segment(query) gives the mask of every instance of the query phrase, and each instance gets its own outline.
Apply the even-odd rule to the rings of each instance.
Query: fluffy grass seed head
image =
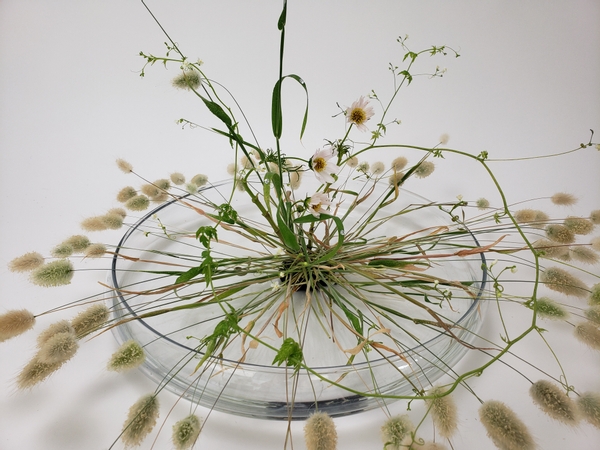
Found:
[[[300,187],[302,180],[302,172],[296,171],[294,171],[289,173],[289,183],[290,187],[292,190],[296,190]]]
[[[549,216],[544,212],[540,210],[528,209],[520,209],[522,210],[514,211],[513,215],[517,223],[524,224],[529,224],[536,228],[543,228],[543,225],[549,220]]]
[[[178,89],[191,90],[196,90],[200,87],[202,80],[201,75],[199,71],[190,67],[185,67],[180,74],[173,78],[172,83],[173,86]]]
[[[37,344],[38,348],[42,348],[43,346],[50,338],[59,333],[70,333],[74,334],[75,332],[73,328],[68,320],[62,320],[52,324],[39,334],[37,338]]]
[[[479,417],[487,432],[488,436],[500,450],[532,450],[536,448],[535,443],[526,426],[511,409],[502,402],[491,400],[483,403],[479,409]]]
[[[36,252],[30,252],[18,257],[9,262],[8,267],[10,271],[15,272],[25,272],[30,271],[40,266],[44,263],[44,257],[40,254]]]
[[[600,305],[600,283],[598,283],[592,286],[589,298],[589,304],[592,305]]]
[[[439,387],[432,388],[428,394],[435,396],[435,397],[426,401],[426,402],[430,408],[431,417],[436,428],[440,435],[445,438],[450,438],[456,431],[458,427],[458,421],[457,408],[452,395],[441,395],[445,392],[443,388]]]
[[[581,246],[577,246],[569,248],[569,256],[574,260],[585,264],[594,265],[598,263],[600,258],[597,252],[590,248]]]
[[[390,186],[400,186],[404,177],[404,172],[395,172],[390,175],[388,179]]]
[[[107,214],[112,215],[118,215],[122,217],[124,220],[127,216],[127,213],[125,209],[116,207],[118,208],[112,208],[109,210],[108,210]]]
[[[160,189],[164,191],[166,191],[170,189],[171,187],[171,183],[168,179],[164,178],[156,180],[152,183]]]
[[[371,171],[373,175],[380,175],[384,173],[385,171],[385,166],[383,162],[378,161],[374,163],[373,163],[371,167]]]
[[[480,199],[476,200],[476,205],[478,209],[483,210],[489,208],[490,204],[488,200],[484,198],[478,198]]]
[[[87,236],[81,235],[73,235],[66,239],[63,243],[71,246],[74,253],[81,253],[90,245],[90,241]]]
[[[208,181],[208,176],[203,174],[197,174],[191,179],[191,183],[192,183],[198,187],[201,187],[205,185]]]
[[[566,295],[578,297],[585,297],[588,292],[587,286],[580,280],[565,270],[557,267],[550,267],[541,273],[540,279],[548,288]]]
[[[535,404],[545,413],[551,417],[568,425],[576,425],[579,420],[579,414],[575,402],[564,392],[562,388],[551,382],[546,380],[539,380],[531,386],[529,392]]]
[[[587,235],[591,233],[595,227],[594,223],[588,219],[579,217],[569,216],[563,222],[564,226],[571,230],[574,234],[579,235]]]
[[[150,201],[148,197],[144,195],[137,195],[131,198],[125,202],[125,207],[132,211],[143,211],[147,209],[150,205]]]
[[[394,159],[391,164],[391,167],[394,171],[399,172],[403,170],[407,165],[408,164],[408,160],[405,156],[401,156]]]
[[[93,216],[83,220],[80,225],[82,229],[88,232],[93,232],[106,230],[108,228],[104,220],[103,216]]]
[[[600,305],[594,305],[584,311],[584,316],[589,320],[597,324],[598,325],[600,325]]]
[[[99,258],[105,255],[107,251],[107,249],[105,245],[100,243],[94,243],[96,244],[92,244],[85,250],[84,255],[87,258]]]
[[[541,257],[549,259],[559,259],[563,260],[569,257],[569,247],[566,245],[557,245],[557,243],[551,241],[546,239],[539,239],[533,243],[533,247],[538,250],[539,250],[538,255]]]
[[[112,355],[107,366],[109,371],[124,372],[139,367],[145,360],[145,354],[143,349],[135,340],[129,340],[122,344],[120,348]]]
[[[136,189],[130,186],[126,186],[119,191],[116,198],[118,202],[124,203],[126,202],[137,195],[137,193]]]
[[[140,191],[145,195],[151,198],[157,196],[161,193],[161,191],[157,186],[148,183],[141,186]]]
[[[593,238],[590,242],[591,248],[596,251],[600,252],[600,236]]]
[[[150,394],[139,399],[130,409],[126,420],[123,426],[123,431],[121,438],[127,447],[140,445],[145,438],[152,430],[156,422],[159,415],[159,402],[155,395]]]
[[[590,220],[593,224],[598,225],[600,224],[600,210],[592,210],[590,214]]]
[[[90,306],[71,320],[71,324],[78,338],[80,338],[102,327],[109,318],[109,311],[105,304],[95,304]]]
[[[28,389],[32,388],[39,383],[45,380],[62,366],[65,362],[46,363],[39,360],[37,356],[36,356],[24,367],[17,377],[17,387],[20,389]]]
[[[118,168],[125,173],[129,173],[133,171],[133,168],[131,164],[123,159],[118,158],[120,159],[115,160]]]
[[[597,428],[600,428],[600,394],[592,392],[587,392],[580,395],[576,400],[577,405],[582,416],[586,420]]]
[[[65,259],[61,259],[44,264],[36,269],[31,274],[31,280],[34,284],[45,287],[52,287],[70,284],[74,271],[73,267],[70,261]]]
[[[381,435],[385,450],[398,450],[402,448],[403,441],[407,438],[410,438],[411,434],[414,430],[414,426],[408,415],[400,415],[389,418],[384,424],[381,429]]]
[[[447,447],[439,443],[433,442],[426,442],[423,446],[415,447],[414,446],[415,450],[447,450]]]
[[[569,313],[559,304],[553,300],[547,297],[541,297],[536,301],[537,312],[538,316],[544,319],[559,320],[564,320],[569,317]],[[533,308],[533,305],[530,306]]]
[[[574,233],[570,229],[563,225],[559,224],[550,224],[545,227],[546,235],[551,241],[556,242],[562,244],[570,244],[575,242],[575,237]]]
[[[415,169],[414,173],[416,177],[421,178],[425,178],[432,174],[435,170],[435,166],[433,162],[429,161],[424,161]]]
[[[25,309],[19,310],[10,310],[0,316],[0,342],[4,341],[17,336],[27,331],[33,327],[35,323],[35,316],[29,311]]]
[[[64,243],[60,243],[51,250],[51,255],[56,258],[66,258],[70,256],[74,253],[74,250],[72,246],[68,244]]]
[[[170,175],[170,179],[172,183],[178,186],[184,184],[186,180],[185,181],[185,176],[181,173],[179,172],[175,172]]]
[[[589,321],[585,321],[580,323],[576,325],[574,330],[576,338],[585,344],[596,350],[600,350],[600,328],[594,323]]]
[[[316,412],[307,419],[304,428],[304,434],[306,445],[308,450],[335,450],[337,447],[337,433],[333,419],[328,414],[321,412]]]
[[[201,432],[202,422],[197,416],[193,414],[179,421],[173,426],[172,439],[173,444],[176,450],[186,450],[191,449]]]
[[[47,339],[40,349],[37,356],[40,362],[52,365],[52,364],[65,362],[72,358],[78,350],[79,346],[77,339],[74,332],[58,332]]]
[[[355,168],[357,167],[359,162],[358,157],[354,156],[347,161],[347,166],[351,168]]]
[[[556,205],[563,206],[571,206],[577,203],[577,198],[571,194],[561,192],[554,194],[551,198],[552,203]]]
[[[123,225],[123,219],[124,219],[122,215],[113,213],[108,213],[101,217],[103,222],[106,226],[107,229],[111,229],[113,230],[120,229]]]

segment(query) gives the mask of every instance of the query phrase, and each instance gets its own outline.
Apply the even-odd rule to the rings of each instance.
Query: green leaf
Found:
[[[299,344],[295,342],[293,338],[287,338],[283,341],[282,345],[274,359],[272,363],[273,364],[277,363],[278,366],[281,366],[284,362],[287,366],[291,366],[299,369],[302,363],[303,355],[302,350]]]
[[[224,111],[220,105],[216,103],[201,96],[201,98],[211,113],[217,117],[226,125],[228,129],[232,129],[232,122],[230,116]]]
[[[344,228],[342,220],[339,217],[327,214],[321,213],[318,218],[311,215],[306,215],[301,217],[294,220],[294,222],[299,224],[312,223],[329,219],[333,220],[335,222],[338,235],[338,242],[332,247],[324,254],[317,259],[314,263],[317,264],[322,263],[334,257],[342,246],[344,241]]]
[[[237,219],[237,213],[233,207],[228,203],[224,203],[218,207],[218,219],[229,224],[234,224]],[[216,233],[215,236],[216,238]]]
[[[408,261],[403,261],[392,259],[378,259],[374,260],[368,261],[368,265],[371,266],[380,267],[399,268],[414,264],[414,262]]]
[[[406,70],[402,71],[399,74],[404,76],[407,80],[409,85],[411,83],[413,78],[411,74]]]
[[[283,9],[278,21],[278,29],[282,31],[285,26],[286,22],[287,10],[287,0],[284,0],[284,2]]]
[[[284,244],[288,248],[295,252],[299,252],[301,249],[297,241],[297,238],[293,231],[291,230],[281,216],[281,212],[278,210],[277,217],[277,222],[281,235]]]
[[[300,139],[302,138],[305,131],[308,119],[308,108],[309,104],[307,87],[303,79],[297,75],[293,74],[290,74],[283,77],[277,81],[273,89],[272,106],[272,125],[274,136],[279,139],[282,134],[282,124],[283,120],[282,115],[282,103],[281,92],[283,80],[287,78],[291,78],[300,84],[304,88],[306,99],[306,105],[300,133]]]
[[[196,232],[196,237],[205,248],[210,248],[210,240],[217,240],[217,228],[210,226],[200,226]]]
[[[202,273],[200,266],[189,269],[188,271],[187,271],[183,273],[176,279],[175,284],[178,284],[186,282],[197,276]]]

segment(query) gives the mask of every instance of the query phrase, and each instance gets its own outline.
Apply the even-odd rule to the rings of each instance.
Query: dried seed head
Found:
[[[172,441],[176,450],[188,450],[194,445],[200,433],[202,422],[196,415],[191,415],[181,420],[173,426]]]
[[[590,214],[590,220],[592,223],[597,225],[600,224],[600,210],[592,210]]]
[[[187,90],[196,90],[200,86],[202,81],[200,73],[196,69],[190,68],[186,68],[178,75],[172,80],[172,84],[175,88]]]
[[[600,350],[600,329],[595,323],[588,321],[577,324],[575,328],[575,335],[577,339],[596,350]]]
[[[118,192],[117,196],[117,200],[122,203],[126,202],[137,195],[137,191],[133,187],[129,186],[123,188]]]
[[[600,428],[600,394],[592,392],[587,392],[582,394],[577,398],[576,402],[582,417],[597,428]]]
[[[96,243],[97,244],[92,244],[88,247],[84,253],[84,256],[88,258],[98,258],[104,256],[107,250],[105,245],[104,244]]]
[[[304,433],[306,444],[308,450],[335,450],[337,446],[337,434],[334,422],[330,416],[325,413],[320,412],[316,412],[309,417],[306,421],[304,429]]]
[[[23,272],[30,271],[40,266],[44,263],[44,259],[42,255],[36,252],[30,252],[23,255],[12,260],[8,265],[9,270],[13,272]]]
[[[357,167],[359,162],[357,157],[356,156],[352,156],[347,162],[347,166],[351,168],[355,168]]]
[[[107,213],[107,215],[118,215],[125,219],[127,215],[127,212],[122,208],[111,208]]]
[[[197,174],[191,179],[191,183],[195,184],[197,187],[201,187],[205,185],[208,181],[208,176],[207,176],[203,174]]]
[[[372,164],[371,169],[373,175],[379,175],[385,172],[385,166],[383,162],[382,162],[379,161]]]
[[[597,264],[599,260],[599,255],[595,251],[590,248],[581,246],[577,246],[570,248],[569,253],[570,257],[574,260],[583,263],[592,265]]]
[[[592,286],[589,298],[589,304],[592,305],[600,305],[600,283],[599,283]]]
[[[52,364],[65,362],[74,356],[79,346],[76,336],[73,332],[59,332],[48,338],[44,344],[42,345],[38,354],[38,360],[43,363]]]
[[[370,164],[368,162],[364,161],[364,162],[359,163],[357,167],[357,170],[364,173],[368,172],[370,168]]]
[[[580,280],[565,270],[555,267],[551,267],[541,273],[540,279],[548,288],[566,295],[580,297],[584,297],[587,295],[588,289],[586,285]]]
[[[289,173],[289,180],[290,188],[294,190],[298,189],[300,187],[302,179],[302,172],[296,171]]]
[[[61,243],[54,247],[51,251],[51,255],[56,258],[65,258],[71,256],[73,253],[73,248],[70,244]]]
[[[170,175],[170,180],[176,185],[181,185],[185,183],[185,177],[182,173],[176,172],[175,172]]]
[[[423,446],[417,447],[415,447],[415,450],[418,448],[418,450],[447,450],[447,447],[441,444],[433,442],[426,442]]]
[[[445,395],[445,390],[440,387],[435,387],[428,392],[435,397],[426,401],[430,408],[430,412],[433,422],[441,436],[445,438],[449,438],[454,434],[458,426],[457,409],[452,395]]]
[[[37,338],[37,345],[40,349],[50,338],[59,333],[69,333],[74,334],[74,330],[69,321],[65,320],[61,320],[52,324],[39,334]]]
[[[571,230],[574,234],[579,235],[586,235],[590,233],[594,230],[595,225],[589,220],[585,218],[569,216],[563,222],[564,226]]]
[[[71,262],[65,259],[61,259],[47,263],[34,270],[31,274],[31,281],[38,286],[51,287],[65,285],[69,284],[73,276],[74,270]]]
[[[129,199],[125,204],[126,208],[132,211],[141,211],[145,210],[149,207],[150,203],[149,198],[144,195],[137,195]]]
[[[73,327],[78,338],[80,338],[97,330],[105,324],[109,317],[109,309],[103,304],[94,304],[77,315],[71,322],[72,327]]]
[[[151,184],[143,184],[140,189],[143,194],[149,197],[154,197],[160,194],[160,192],[161,192],[159,188]]]
[[[110,360],[108,363],[108,370],[119,372],[124,372],[139,367],[145,360],[145,354],[143,349],[135,340],[129,340],[122,344],[122,346],[112,355]]]
[[[198,186],[192,183],[187,183],[185,187],[186,191],[191,194],[194,194],[198,192]]]
[[[594,237],[590,242],[590,244],[593,250],[600,252],[600,237]]]
[[[563,225],[557,224],[551,224],[547,225],[545,229],[547,237],[552,241],[562,244],[570,244],[575,242],[575,235],[570,229]]]
[[[513,215],[517,223],[525,223],[541,225],[541,224],[549,219],[548,215],[542,211],[538,210],[528,209],[517,210]]]
[[[159,415],[159,403],[155,395],[148,395],[139,399],[130,409],[126,420],[123,426],[123,431],[121,438],[126,446],[139,446],[145,438],[152,430],[156,422]]]
[[[500,450],[532,450],[536,448],[535,443],[528,430],[525,424],[517,417],[515,413],[502,402],[492,400],[482,404],[479,410],[479,414],[481,422],[486,429],[488,436]]]
[[[62,242],[69,245],[72,247],[74,253],[80,253],[84,251],[90,244],[89,240],[86,236],[82,235],[74,235]]]
[[[95,217],[90,217],[83,220],[80,225],[82,229],[89,232],[102,231],[107,229],[107,226],[103,219],[103,216],[93,216]]]
[[[401,171],[406,167],[408,163],[408,159],[403,156],[401,156],[394,159],[391,164],[391,168],[395,171],[397,172]]]
[[[435,166],[433,162],[428,161],[424,161],[415,169],[414,173],[416,177],[421,178],[425,178],[432,174],[435,170]]]
[[[559,304],[547,297],[538,298],[535,306],[538,316],[545,319],[558,320],[564,320],[569,317],[569,313]],[[533,305],[530,307],[533,309]]]
[[[19,310],[11,310],[1,315],[0,316],[0,342],[4,341],[17,336],[27,331],[33,327],[35,323],[35,316],[30,312],[24,309]]]
[[[405,174],[402,172],[394,172],[388,178],[390,186],[397,186],[401,185],[403,179]]]
[[[414,426],[411,421],[408,415],[402,415],[398,416],[392,417],[385,422],[381,429],[382,440],[384,443],[384,448],[387,450],[399,450],[406,438],[410,438],[411,434],[414,430]]]
[[[577,198],[571,194],[565,193],[560,192],[555,194],[551,197],[551,201],[556,205],[565,206],[569,206],[573,205],[577,202]]]
[[[439,141],[441,145],[446,145],[449,141],[449,135],[446,133],[444,133],[440,136]]]
[[[107,214],[101,217],[101,218],[107,229],[111,229],[115,230],[121,228],[123,225],[123,216],[122,216],[118,214]]]
[[[549,240],[545,239],[541,239],[534,242],[533,245],[534,248],[539,250],[538,255],[541,257],[551,259],[564,259],[569,256],[569,247],[566,245],[559,245]]]
[[[489,208],[490,203],[489,202],[487,199],[483,198],[479,198],[476,202],[476,205],[478,209],[483,210]]]
[[[128,173],[132,172],[133,169],[131,164],[126,161],[122,159],[118,159],[117,158],[116,163],[119,169],[125,173]]]
[[[584,314],[587,319],[599,325],[600,325],[600,305],[594,305],[584,311]]]
[[[166,179],[162,178],[164,179],[159,179],[153,182],[154,185],[160,189],[160,190],[165,191],[169,190],[171,187],[171,182],[167,179]]]
[[[235,174],[236,170],[236,165],[235,163],[231,163],[227,165],[226,170],[228,174],[232,176]]]
[[[540,380],[533,384],[529,391],[534,402],[540,409],[551,417],[568,425],[575,425],[579,420],[579,416],[575,404],[572,399],[568,397],[564,391],[558,386],[553,383],[546,380]]]
[[[43,381],[47,378],[62,366],[65,362],[59,362],[50,364],[42,362],[35,356],[22,370],[17,377],[17,385],[19,389],[28,389]]]

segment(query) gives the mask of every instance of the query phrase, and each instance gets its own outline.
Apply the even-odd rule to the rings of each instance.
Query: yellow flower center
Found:
[[[312,160],[313,171],[319,172],[323,171],[325,169],[326,165],[327,164],[325,159],[321,157],[319,157]]]
[[[361,108],[356,108],[352,109],[349,115],[349,121],[359,125],[363,123],[367,120],[367,115],[365,111]]]
[[[315,212],[320,212],[322,208],[322,207],[321,203],[319,203],[312,206],[312,207]]]

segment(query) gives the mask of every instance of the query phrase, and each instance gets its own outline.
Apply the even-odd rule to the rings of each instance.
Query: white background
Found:
[[[0,311],[25,307],[37,313],[96,291],[95,280],[104,280],[104,272],[79,273],[68,288],[44,289],[28,285],[26,279],[5,269],[11,259],[32,249],[47,254],[56,243],[78,231],[78,222],[115,206],[114,196],[121,186],[135,182],[117,170],[113,160],[122,156],[148,179],[161,178],[178,169],[189,176],[206,172],[214,182],[226,177],[225,167],[232,159],[225,142],[201,130],[182,130],[174,121],[182,117],[211,126],[218,125],[192,96],[169,87],[177,67],[154,66],[143,80],[137,75],[143,64],[139,50],[162,56],[165,38],[140,2],[117,0],[78,2],[69,1],[0,0]],[[492,158],[512,158],[571,150],[589,139],[589,128],[600,129],[600,4],[595,0],[560,1],[410,1],[302,0],[289,4],[285,72],[301,75],[309,87],[311,105],[309,127],[302,143],[297,138],[303,105],[302,91],[291,83],[285,87],[284,152],[308,157],[327,139],[340,138],[345,129],[336,102],[343,107],[374,89],[383,99],[390,93],[392,82],[387,63],[400,64],[404,52],[395,40],[408,33],[411,50],[445,44],[459,50],[461,57],[421,57],[415,72],[429,73],[438,65],[449,69],[442,79],[417,78],[400,96],[390,116],[402,121],[387,141],[433,146],[443,132],[450,135],[449,146],[476,154],[486,149]],[[109,334],[87,343],[75,359],[47,382],[29,392],[17,392],[13,379],[34,351],[34,332],[0,345],[0,450],[107,449],[119,432],[127,410],[138,397],[154,389],[139,372],[120,377],[106,372],[103,365],[116,346]],[[270,93],[277,74],[279,0],[161,1],[149,3],[175,41],[190,58],[202,58],[207,75],[227,86],[243,107],[263,147],[270,148]],[[578,206],[557,214],[585,214],[600,207],[600,152],[590,148],[561,158],[518,163],[499,163],[493,166],[512,203],[565,190],[580,198]],[[528,382],[505,367],[494,367],[471,384],[481,397],[505,400],[528,423],[541,449],[599,449],[600,432],[586,424],[574,430],[539,413],[527,395]],[[196,448],[282,449],[286,425],[212,413]],[[489,181],[471,165],[450,157],[439,161],[432,177],[407,187],[435,200],[488,196],[493,203],[499,201]],[[572,339],[569,325],[557,327],[551,339],[575,388],[600,392],[600,356]],[[385,416],[381,410],[337,420],[340,449],[381,449],[378,430]],[[465,392],[459,393],[461,428],[453,447],[462,450],[493,448],[477,418],[478,401]],[[517,348],[519,355],[532,360],[545,348],[534,338]],[[155,449],[168,449],[172,420],[168,417]],[[294,448],[304,448],[300,424],[293,424]],[[164,395],[163,418],[176,398]],[[186,413],[188,406],[180,403],[173,414],[175,419]],[[537,363],[557,375],[556,364],[546,361]],[[40,317],[39,328],[54,321],[56,317]],[[407,405],[401,401],[391,408],[399,414]],[[499,332],[490,326],[483,331],[496,338]],[[97,238],[115,240],[119,235],[108,233]],[[387,161],[397,154],[376,156]]]

